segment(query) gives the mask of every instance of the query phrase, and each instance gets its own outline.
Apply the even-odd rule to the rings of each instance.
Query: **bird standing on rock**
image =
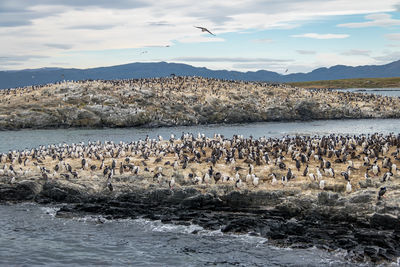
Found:
[[[259,178],[256,176],[254,176],[253,179],[252,184],[253,182],[254,187],[257,187],[259,183]]]
[[[349,181],[348,180],[346,187],[346,191],[347,193],[351,193],[352,189],[352,187]]]
[[[271,174],[272,178],[271,184],[274,185],[278,184],[277,183],[276,175],[273,173]]]
[[[235,187],[239,189],[243,186],[242,180],[240,179],[238,179],[235,183]]]
[[[391,175],[392,176],[394,175],[390,172],[387,172],[383,175],[382,182],[385,182],[390,179]]]
[[[113,186],[111,182],[109,182],[108,181],[107,186],[110,191],[113,191]]]
[[[207,173],[206,172],[203,178],[203,180],[205,184],[209,184],[211,179],[210,178],[209,174]]]
[[[220,180],[222,176],[220,172],[216,172],[218,173],[215,173],[213,177],[214,177],[215,183],[216,183]]]
[[[378,191],[378,195],[377,199],[380,200],[381,200],[382,196],[386,193],[387,190],[386,187],[381,187],[379,193]]]
[[[288,171],[286,176],[288,181],[294,178],[293,174],[290,167],[289,169],[288,167]]]
[[[375,162],[372,168],[374,175],[377,176],[378,174],[379,172],[380,174],[380,169],[378,165],[375,163],[377,162]]]
[[[300,171],[301,165],[299,160],[298,159],[294,160],[297,162],[295,163],[296,165],[297,170]]]
[[[112,168],[108,175],[107,184],[108,189],[111,191],[113,191],[113,186],[111,182],[112,180],[113,175],[113,171]]]
[[[319,168],[320,167],[316,167],[317,176],[318,180],[321,180],[322,179],[322,175]]]
[[[345,179],[346,181],[350,181],[349,178],[349,174],[346,172],[341,172],[341,174]]]
[[[172,189],[173,189],[174,184],[175,186],[175,180],[173,176],[169,182],[169,188]]]
[[[320,189],[323,190],[324,190],[325,185],[325,181],[323,180],[321,180],[319,184]]]
[[[304,168],[303,176],[306,177],[308,173],[309,168],[307,163],[305,170]]]

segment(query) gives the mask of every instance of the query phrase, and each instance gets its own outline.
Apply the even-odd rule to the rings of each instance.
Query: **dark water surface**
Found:
[[[68,219],[54,217],[57,208],[26,203],[15,205],[0,205],[0,266],[27,266],[40,265],[59,266],[68,265],[72,266],[103,265],[166,266],[356,266],[344,260],[345,251],[327,252],[316,248],[302,249],[287,249],[277,248],[269,245],[267,239],[245,235],[224,235],[219,231],[207,231],[198,226],[180,226],[164,224],[157,221],[148,221],[143,219],[131,220],[120,220],[108,221],[100,217],[84,217]]]
[[[392,132],[400,133],[400,119],[362,119],[360,120],[326,120],[302,122],[269,122],[227,125],[207,125],[152,128],[128,128],[106,129],[54,129],[38,130],[0,131],[0,153],[4,153],[10,150],[22,150],[26,148],[33,148],[42,145],[65,143],[69,144],[73,143],[93,141],[105,141],[105,140],[117,142],[122,141],[128,142],[143,139],[148,135],[151,138],[155,138],[160,135],[167,139],[173,134],[177,136],[181,136],[182,132],[196,133],[203,133],[208,136],[212,136],[216,133],[222,134],[227,137],[231,137],[235,134],[240,134],[248,137],[251,135],[256,138],[264,136],[271,137],[281,137],[285,135],[327,135],[332,133],[339,134],[365,134],[378,132],[385,134]]]

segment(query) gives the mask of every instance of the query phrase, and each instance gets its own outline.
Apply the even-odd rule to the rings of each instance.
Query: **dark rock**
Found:
[[[37,182],[26,180],[25,180],[18,183],[12,185],[4,184],[0,184],[0,201],[22,201],[33,200],[37,194],[41,191],[41,184]]]
[[[399,218],[394,216],[395,215],[387,214],[381,214],[375,213],[371,216],[370,221],[371,227],[375,227],[379,229],[394,229],[399,230],[400,228],[400,222]]]
[[[265,237],[275,245],[297,248],[316,246],[330,250],[345,249],[351,259],[360,260],[367,258],[374,262],[391,261],[400,256],[400,234],[399,207],[395,205],[376,205],[376,191],[366,190],[347,195],[326,191],[319,192],[317,196],[302,194],[300,190],[251,191],[247,190],[235,190],[232,186],[218,185],[202,194],[206,188],[198,187],[185,187],[172,189],[155,187],[143,188],[132,187],[123,192],[90,193],[86,187],[71,182],[49,181],[24,181],[14,184],[0,184],[0,201],[29,201],[34,200],[41,203],[67,203],[58,211],[57,216],[68,217],[85,214],[101,214],[108,218],[134,218],[141,217],[164,222],[184,225],[195,224],[211,230],[221,229],[222,232],[249,233]]]
[[[322,205],[333,206],[334,206],[340,195],[328,192],[320,192],[318,195],[318,204]]]
[[[364,192],[361,194],[355,195],[351,197],[350,196],[349,202],[354,203],[369,203],[374,200],[375,200],[376,196],[375,192],[373,192],[373,194],[369,192]]]

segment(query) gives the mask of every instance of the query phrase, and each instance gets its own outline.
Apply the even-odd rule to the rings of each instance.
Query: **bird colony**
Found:
[[[397,166],[400,160],[400,135],[384,135],[380,134],[351,136],[332,135],[319,137],[299,136],[276,138],[245,138],[239,135],[229,138],[216,134],[211,139],[201,134],[195,135],[182,133],[180,139],[172,135],[166,141],[160,136],[156,139],[147,138],[129,143],[93,142],[68,145],[64,144],[44,146],[24,151],[11,151],[0,155],[0,178],[13,184],[26,179],[56,180],[71,183],[82,184],[89,183],[97,185],[99,190],[114,191],[123,191],[127,186],[162,187],[173,189],[177,187],[193,186],[201,189],[221,185],[231,185],[231,190],[272,190],[298,187],[305,191],[330,190],[349,194],[360,189],[360,185],[366,182],[377,189],[381,188],[378,199],[381,199],[391,186],[398,183],[399,174]]]

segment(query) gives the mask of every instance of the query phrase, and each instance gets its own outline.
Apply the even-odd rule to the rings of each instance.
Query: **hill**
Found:
[[[265,70],[261,70],[253,72],[245,72],[221,70],[212,70],[205,68],[200,68],[185,64],[160,62],[154,63],[134,63],[115,66],[85,69],[71,69],[49,68],[34,69],[14,71],[0,71],[0,89],[59,82],[65,80],[77,80],[100,79],[104,80],[123,79],[145,78],[166,77],[172,74],[179,76],[197,76],[209,78],[250,81],[287,82],[293,82],[342,79],[359,78],[369,78],[400,77],[400,60],[384,65],[378,65],[351,67],[339,65],[328,68],[319,68],[308,73],[299,73],[284,75]]]
[[[127,127],[140,126],[153,127],[166,126],[248,122],[356,118],[400,118],[400,99],[372,95],[356,94],[325,90],[309,90],[281,85],[256,82],[231,81],[193,77],[171,77],[169,78],[126,80],[66,82],[62,83],[0,91],[0,129],[76,127]]]

